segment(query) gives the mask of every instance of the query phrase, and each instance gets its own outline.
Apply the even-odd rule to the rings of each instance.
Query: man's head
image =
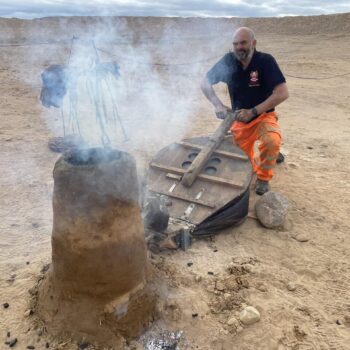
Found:
[[[250,61],[255,49],[256,45],[255,34],[250,28],[246,27],[239,27],[235,32],[233,38],[233,52],[236,57],[239,61],[244,62]]]

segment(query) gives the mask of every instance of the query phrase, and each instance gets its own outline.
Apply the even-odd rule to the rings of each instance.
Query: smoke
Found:
[[[62,109],[65,119],[66,134],[79,132],[77,126],[70,122],[72,109],[76,115],[82,137],[93,147],[103,143],[103,135],[101,124],[96,114],[96,94],[100,102],[106,109],[107,120],[103,121],[103,126],[112,146],[126,149],[130,151],[141,151],[147,158],[166,145],[178,141],[195,129],[194,120],[198,117],[199,103],[202,99],[199,84],[206,71],[226,50],[219,46],[228,46],[233,29],[226,23],[220,25],[214,20],[210,22],[180,19],[122,18],[87,19],[87,18],[60,19],[60,40],[65,39],[69,48],[65,62],[59,62],[52,60],[50,64],[63,63],[67,66],[70,77],[75,83],[69,85]],[[96,68],[96,62],[112,62],[116,61],[120,69],[120,78],[108,74],[97,85],[94,75]],[[43,114],[49,126],[59,137],[63,132],[58,126],[62,117],[57,110],[56,123],[51,123],[52,115],[43,109]],[[70,37],[64,36],[69,26]],[[113,113],[113,106],[117,108],[117,113]],[[71,42],[72,35],[77,38]],[[228,36],[219,36],[226,32]]]
[[[61,136],[78,132],[76,125],[69,120],[72,101],[76,92],[77,104],[73,107],[79,121],[80,132],[89,146],[97,146],[102,144],[101,125],[96,117],[96,104],[92,92],[105,102],[108,119],[104,126],[112,147],[119,148],[137,155],[147,162],[154,156],[157,151],[169,144],[197,133],[197,121],[213,121],[214,115],[203,115],[203,105],[207,107],[209,103],[202,95],[200,88],[200,82],[206,72],[230,47],[233,28],[232,19],[210,19],[106,17],[56,17],[28,21],[18,20],[1,20],[0,27],[7,28],[0,37],[3,43],[10,42],[20,44],[6,50],[1,56],[11,68],[13,79],[20,80],[39,96],[41,84],[41,72],[52,64],[59,64],[67,68],[70,75],[76,83],[74,88],[70,84],[61,108],[50,108],[42,107],[38,98],[35,110],[40,111],[51,136]],[[93,75],[97,60],[101,63],[114,62],[118,63],[120,75],[118,79],[109,73],[97,88]],[[117,114],[113,113],[113,106],[116,106]],[[17,60],[11,59],[14,54]]]

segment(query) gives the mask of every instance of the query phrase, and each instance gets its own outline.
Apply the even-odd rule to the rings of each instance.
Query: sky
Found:
[[[350,12],[350,0],[233,0],[30,0],[0,0],[0,17],[12,18],[12,17],[28,19],[52,16],[106,16],[110,15],[115,16],[154,16],[177,17],[274,17],[304,15],[318,15]]]

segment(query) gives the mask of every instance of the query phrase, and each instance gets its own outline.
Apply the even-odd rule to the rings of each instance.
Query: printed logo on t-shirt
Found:
[[[259,75],[258,76],[258,71],[252,71],[251,70],[250,75],[249,87],[260,86]]]

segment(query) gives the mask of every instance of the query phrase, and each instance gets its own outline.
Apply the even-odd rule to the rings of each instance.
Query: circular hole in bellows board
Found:
[[[214,166],[215,166],[221,163],[221,159],[217,157],[214,157],[209,160],[209,165]]]
[[[188,157],[190,160],[194,160],[198,154],[197,152],[193,152],[189,154]]]
[[[211,175],[215,174],[217,171],[217,169],[216,168],[212,166],[209,166],[205,168],[204,171],[206,174]]]
[[[186,161],[184,162],[183,162],[181,166],[183,167],[181,168],[187,169],[191,166],[192,162],[190,161]]]

